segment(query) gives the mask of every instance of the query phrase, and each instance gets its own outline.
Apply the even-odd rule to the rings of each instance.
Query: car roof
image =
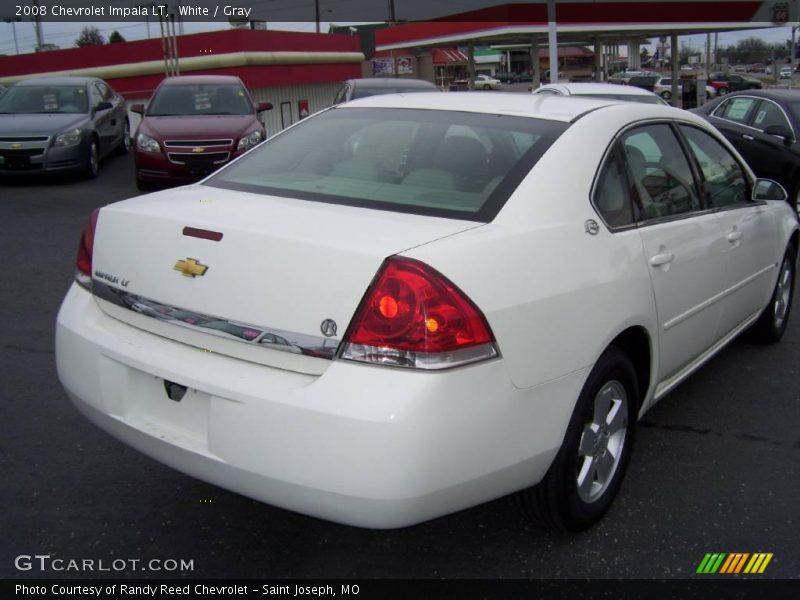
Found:
[[[747,96],[761,97],[775,100],[792,101],[800,101],[800,89],[756,89],[752,90],[741,90],[727,94],[726,97],[735,97],[740,95]]]
[[[378,88],[385,87],[389,88],[406,87],[416,87],[427,88],[436,87],[435,84],[425,80],[402,78],[361,78],[348,80],[348,83],[359,86],[363,85]]]
[[[18,86],[32,86],[51,85],[55,86],[66,85],[86,85],[90,83],[96,82],[101,80],[95,77],[87,77],[77,76],[73,77],[64,76],[60,77],[48,77],[30,78],[18,81],[13,85]]]
[[[554,90],[566,95],[576,95],[585,96],[595,94],[617,94],[647,96],[653,95],[651,92],[635,86],[617,84],[594,82],[578,82],[574,83],[554,83],[543,85],[532,92],[536,94],[544,90]]]
[[[509,93],[487,94],[483,92],[450,92],[441,93],[388,94],[355,100],[345,104],[337,105],[336,109],[365,108],[396,108],[470,112],[530,117],[565,122],[570,122],[589,112],[608,106],[623,104],[623,101],[610,99],[596,99],[583,96],[577,97],[570,97],[551,95],[532,95],[528,93]]]
[[[182,76],[166,78],[161,82],[160,86],[171,85],[186,85],[209,84],[242,83],[239,77],[227,75],[182,75]]]

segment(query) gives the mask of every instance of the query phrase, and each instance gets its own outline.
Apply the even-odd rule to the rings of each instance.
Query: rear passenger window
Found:
[[[648,220],[674,216],[699,210],[701,206],[691,168],[681,146],[669,125],[659,124],[636,128],[622,138],[622,146],[633,186],[640,200],[643,220]]]
[[[607,225],[612,228],[627,226],[635,222],[633,207],[629,190],[629,184],[619,152],[615,150],[609,157],[601,171],[594,197],[595,206]]]
[[[753,127],[763,130],[772,125],[778,125],[791,130],[788,122],[781,109],[774,103],[766,100],[762,100],[756,110],[752,123]]]
[[[686,137],[691,151],[699,164],[705,183],[707,205],[712,208],[718,208],[747,202],[749,197],[747,180],[742,168],[730,152],[720,143],[707,133],[693,127],[679,126]]]

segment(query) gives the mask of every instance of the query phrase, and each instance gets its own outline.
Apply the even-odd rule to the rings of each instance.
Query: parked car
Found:
[[[670,100],[672,96],[672,77],[659,77],[655,85],[654,92],[661,96],[664,100]],[[716,91],[711,85],[706,85],[706,99],[712,98],[716,95]],[[678,82],[678,92],[680,97],[682,97],[682,84]]]
[[[791,79],[792,77],[793,72],[791,67],[784,67],[780,69],[779,75],[780,79]]]
[[[730,141],[747,161],[757,176],[773,179],[781,184],[789,193],[791,203],[800,209],[800,143],[797,138],[800,131],[800,90],[782,90],[774,89],[732,93],[723,98],[710,102],[693,111],[707,119]]]
[[[5,174],[68,171],[76,171],[91,179],[97,176],[101,159],[114,152],[126,154],[130,146],[130,129],[124,100],[103,80],[91,77],[48,77],[23,80],[14,84],[0,98],[0,172]]]
[[[487,75],[476,75],[474,78],[474,89],[479,90],[498,90],[502,85],[500,81]],[[458,80],[453,82],[454,86],[464,87],[469,85],[469,78]]]
[[[187,183],[199,180],[234,158],[253,148],[266,138],[266,131],[260,119],[261,112],[272,109],[272,104],[265,102],[254,103],[246,88],[238,77],[213,75],[192,75],[164,79],[154,93],[149,105],[135,104],[130,110],[143,116],[135,137],[136,182],[140,190],[150,189],[155,185],[171,183]]]
[[[0,85],[0,97],[2,97],[7,90],[6,86]]]
[[[733,91],[757,89],[764,87],[759,79],[740,74],[716,72],[711,74],[707,84],[714,89],[717,95],[723,95]]]
[[[610,99],[649,104],[657,104],[666,105],[667,103],[656,94],[635,86],[589,82],[580,83],[559,83],[544,85],[531,92],[535,94],[540,95],[585,96],[600,99]]]
[[[362,527],[400,528],[518,491],[526,511],[544,523],[570,530],[584,529],[602,517],[618,492],[633,449],[638,418],[745,329],[771,343],[781,339],[789,320],[800,228],[779,184],[757,178],[721,134],[699,115],[666,106],[548,95],[429,94],[373,96],[318,113],[267,141],[197,185],[126,200],[96,210],[80,242],[76,278],[59,311],[55,339],[57,370],[67,394],[85,416],[117,438],[167,465],[235,492],[302,513]],[[301,353],[281,351],[251,339],[223,339],[208,329],[139,314],[124,299],[131,295],[195,312],[254,331],[277,332]],[[135,486],[120,464],[113,477]]]
[[[396,93],[411,93],[440,91],[436,85],[426,80],[406,78],[364,78],[347,80],[337,92],[333,104],[338,104],[352,100],[376,95]]]

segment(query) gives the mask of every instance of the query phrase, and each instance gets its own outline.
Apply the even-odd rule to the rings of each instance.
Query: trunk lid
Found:
[[[475,227],[478,223],[283,198],[195,185],[123,201],[103,208],[99,216],[93,252],[93,276],[97,301],[103,311],[136,327],[213,352],[300,372],[321,374],[331,362],[326,357],[334,352],[367,288],[385,257]],[[216,241],[184,235],[184,227],[220,232],[223,239]]]

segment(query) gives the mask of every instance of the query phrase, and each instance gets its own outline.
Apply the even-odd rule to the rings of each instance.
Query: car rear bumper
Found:
[[[333,521],[362,527],[387,528],[407,526],[490,500],[538,482],[545,474],[562,441],[567,422],[586,374],[585,369],[525,391],[512,386],[501,359],[435,374],[377,367],[335,360],[320,377],[295,373],[207,352],[136,329],[103,313],[89,293],[73,284],[57,315],[56,356],[59,377],[71,400],[84,415],[107,432],[144,453],[180,471],[263,502]],[[164,379],[190,388],[178,403],[166,397]]]

